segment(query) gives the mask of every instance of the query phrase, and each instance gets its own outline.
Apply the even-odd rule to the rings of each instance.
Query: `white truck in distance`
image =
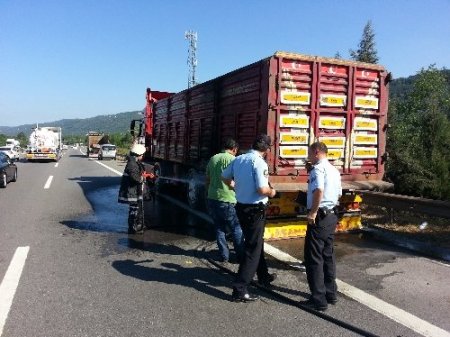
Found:
[[[6,146],[17,147],[15,146],[20,146],[20,142],[19,141],[15,139],[9,138],[10,139],[6,139]]]
[[[58,161],[60,157],[62,143],[61,128],[59,127],[36,127],[31,134],[29,138],[29,145],[27,146],[26,157],[28,161],[32,161],[36,160],[43,161]]]

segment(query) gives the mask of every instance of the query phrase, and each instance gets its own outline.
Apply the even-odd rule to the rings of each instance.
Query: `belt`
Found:
[[[246,204],[238,202],[236,204],[237,207],[244,208],[256,208],[264,210],[266,209],[267,205],[261,202],[254,204]]]
[[[326,207],[323,207],[319,208],[318,212],[320,212],[324,215],[335,214],[336,212],[335,207],[334,207],[330,209],[324,208]],[[309,209],[306,211],[308,212],[311,210]]]

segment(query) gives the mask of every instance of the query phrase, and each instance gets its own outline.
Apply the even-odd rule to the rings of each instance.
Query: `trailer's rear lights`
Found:
[[[279,215],[280,213],[280,208],[277,206],[269,206],[266,210],[266,215],[268,216],[272,216]]]
[[[353,203],[349,203],[344,207],[348,210],[359,210],[360,206],[360,203],[358,202],[351,202]]]

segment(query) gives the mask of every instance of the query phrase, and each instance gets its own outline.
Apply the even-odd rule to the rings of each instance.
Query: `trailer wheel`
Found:
[[[206,209],[206,200],[204,190],[204,178],[194,170],[190,170],[188,174],[188,178],[187,199],[188,203],[192,209],[201,210]]]
[[[3,173],[0,180],[0,187],[2,188],[6,188],[7,184],[7,178],[6,173]]]
[[[167,180],[158,178],[164,176],[164,173],[162,169],[161,164],[157,162],[157,163],[154,164],[153,171],[157,178],[155,182],[155,192],[160,193],[164,193],[164,190],[167,184]]]

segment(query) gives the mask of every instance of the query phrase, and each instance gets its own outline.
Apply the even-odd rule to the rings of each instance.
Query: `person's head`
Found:
[[[140,144],[134,144],[130,150],[130,155],[136,157],[138,158],[136,159],[142,159],[143,154],[146,152],[146,149],[144,145]]]
[[[239,147],[238,143],[233,139],[231,138],[226,138],[223,142],[223,144],[222,148],[227,151],[234,155],[236,155]]]
[[[309,146],[308,155],[308,159],[313,165],[317,163],[320,159],[326,158],[328,151],[328,149],[326,145],[322,142],[315,142]]]
[[[257,136],[252,146],[253,149],[260,152],[264,153],[268,150],[269,150],[272,145],[271,139],[268,135],[264,134],[261,134]]]

